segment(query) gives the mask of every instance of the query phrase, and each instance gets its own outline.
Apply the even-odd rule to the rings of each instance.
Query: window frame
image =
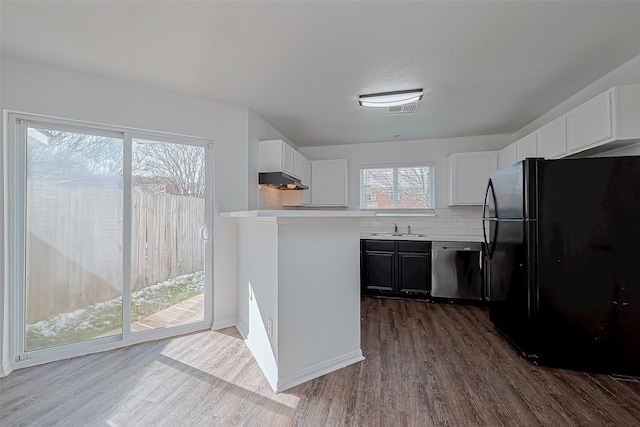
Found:
[[[4,146],[6,187],[4,211],[5,219],[5,260],[7,279],[4,294],[9,303],[9,319],[19,319],[4,328],[9,335],[8,348],[9,359],[12,363],[8,369],[20,368],[135,344],[207,329],[211,327],[213,319],[213,264],[214,174],[214,141],[203,138],[81,121],[5,110],[4,118],[8,139]],[[27,147],[19,144],[27,139],[27,128],[39,126],[54,130],[123,139],[123,212],[131,212],[131,152],[133,139],[144,139],[169,143],[199,146],[205,148],[206,164],[205,173],[209,197],[205,198],[205,226],[209,230],[205,245],[205,299],[203,320],[163,329],[157,329],[134,334],[124,326],[130,326],[130,306],[131,218],[123,220],[123,273],[123,329],[121,334],[68,344],[29,351],[25,351],[24,334],[17,329],[22,325],[25,314],[25,287],[26,275],[24,270],[26,253],[26,199]]]
[[[410,214],[415,213],[434,214],[435,210],[435,162],[431,161],[426,162],[410,163],[374,164],[361,165],[359,168],[359,210],[380,211],[386,214],[395,213],[406,213]],[[365,189],[363,183],[363,174],[365,170],[372,169],[393,169],[393,187],[392,191],[389,195],[389,199],[397,206],[398,201],[401,199],[398,181],[398,169],[411,168],[417,168],[415,167],[429,168],[429,176],[428,191],[431,196],[429,200],[431,207],[425,208],[400,208],[396,207],[388,208],[367,208],[365,204],[367,200],[365,192],[370,192],[372,189]]]

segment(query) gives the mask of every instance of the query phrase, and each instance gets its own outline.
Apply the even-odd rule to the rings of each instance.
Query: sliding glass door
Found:
[[[152,329],[163,328],[204,320],[205,262],[205,240],[208,230],[202,228],[205,223],[205,213],[206,155],[204,147],[133,138],[131,210],[131,316],[131,332],[140,332]]]
[[[212,207],[212,146],[206,141],[149,133],[135,133],[97,126],[78,126],[73,123],[10,115],[12,125],[11,168],[11,223],[14,227],[10,237],[12,246],[11,279],[16,311],[16,361],[87,349],[100,345],[114,346],[206,328],[211,320],[211,245],[209,225]]]
[[[84,341],[94,338],[122,334],[123,254],[122,248],[123,198],[123,139],[117,135],[102,135],[58,130],[44,125],[26,126],[26,216],[25,297],[25,350],[30,351]]]

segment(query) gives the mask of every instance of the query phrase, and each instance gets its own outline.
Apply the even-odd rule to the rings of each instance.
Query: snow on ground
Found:
[[[95,333],[96,336],[104,332],[120,328],[122,319],[122,296],[108,301],[93,304],[85,308],[76,310],[70,313],[63,313],[27,326],[27,341],[30,348],[42,348],[33,342],[41,340],[47,341],[54,338],[69,334],[80,335],[84,332]],[[200,271],[169,279],[165,281],[136,291],[131,295],[132,319],[134,321],[177,303],[174,299],[182,294],[195,295],[204,292],[204,272]],[[59,341],[56,345],[64,343]]]

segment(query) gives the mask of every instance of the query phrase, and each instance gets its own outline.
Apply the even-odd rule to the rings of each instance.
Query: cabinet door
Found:
[[[499,162],[500,168],[503,168],[517,162],[516,144],[514,143],[502,149],[499,153]]]
[[[381,252],[365,251],[365,255],[366,281],[363,287],[363,291],[371,293],[381,292],[393,292],[393,288],[395,271],[394,264],[394,252]]]
[[[311,188],[311,168],[310,161],[303,157],[302,158],[302,170],[301,183],[306,186]],[[306,190],[302,190],[301,201],[303,206],[307,206],[311,204],[311,189]]]
[[[591,145],[610,138],[612,134],[611,97],[611,92],[607,91],[568,113],[566,114],[567,124],[567,148],[569,152],[580,151]]]
[[[427,294],[430,290],[430,266],[431,260],[430,253],[401,253],[398,253],[398,276],[397,291],[404,293],[412,293]]]
[[[516,162],[521,161],[527,158],[532,158],[537,157],[536,134],[532,133],[517,141],[516,144]]]
[[[302,179],[303,175],[303,164],[304,160],[306,160],[304,156],[297,151],[294,150],[293,167],[293,171],[292,175],[298,179]]]
[[[479,152],[477,153],[454,153],[449,156],[449,205],[481,205],[483,202],[484,192],[490,173],[494,172],[498,167],[498,152]]]
[[[335,160],[311,161],[311,204],[318,206],[347,206],[347,159],[339,159]]]
[[[563,116],[544,126],[537,131],[537,155],[546,159],[558,158],[564,156],[567,151],[566,128],[566,118]]]
[[[296,152],[292,147],[287,144],[283,142],[282,147],[282,171],[291,175],[295,176],[294,163],[294,159]]]

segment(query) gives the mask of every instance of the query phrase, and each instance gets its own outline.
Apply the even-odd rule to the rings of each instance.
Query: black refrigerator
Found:
[[[640,157],[602,158],[546,160],[528,159],[492,173],[487,187],[483,217],[486,250],[490,259],[489,308],[491,320],[499,331],[526,357],[539,364],[590,371],[640,375]]]

